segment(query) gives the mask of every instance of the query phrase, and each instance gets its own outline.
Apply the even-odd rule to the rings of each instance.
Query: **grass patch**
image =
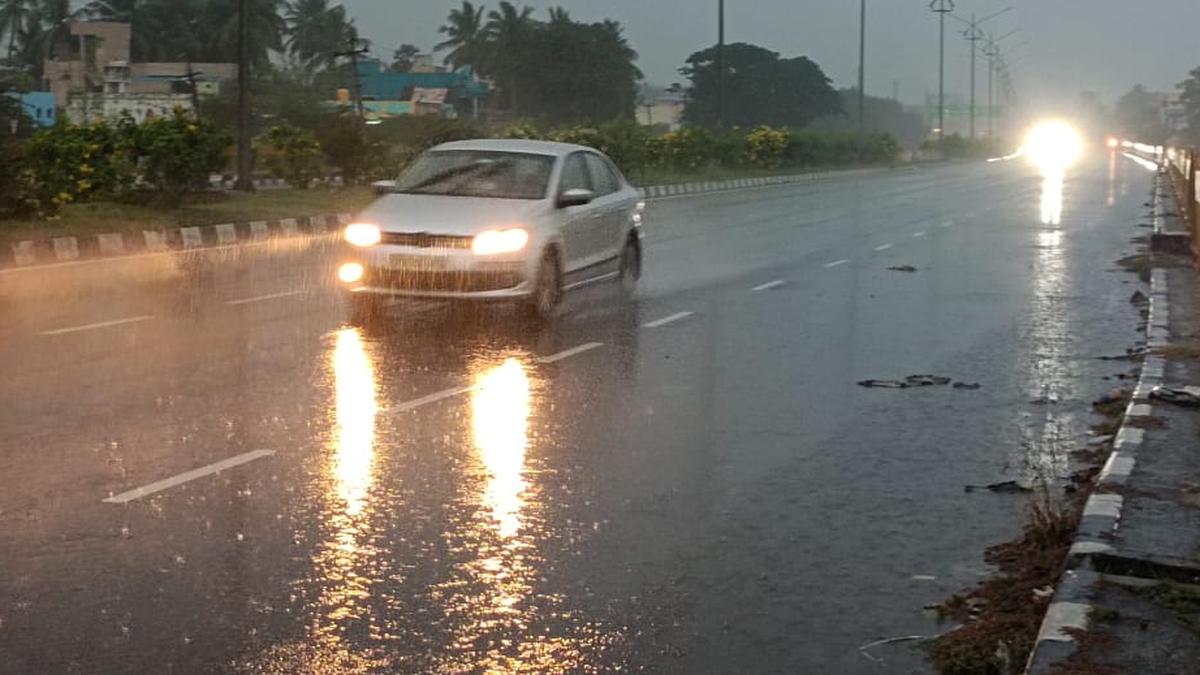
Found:
[[[1145,282],[1150,281],[1153,262],[1150,256],[1146,254],[1136,254],[1116,261],[1116,264],[1127,271],[1137,274],[1140,279]]]
[[[1006,675],[1014,665],[1026,663],[1033,646],[1051,596],[1044,591],[1057,583],[1078,523],[1086,491],[1058,499],[1043,487],[1028,505],[1022,534],[1018,539],[989,548],[984,558],[1001,570],[998,575],[982,582],[964,595],[955,596],[938,607],[941,613],[962,622],[962,626],[933,640],[926,646],[929,659],[938,672],[948,675]]]
[[[1166,359],[1174,361],[1191,360],[1200,359],[1200,341],[1193,340],[1169,344],[1165,346],[1153,349],[1153,353]]]
[[[59,218],[51,220],[0,220],[0,241],[11,241],[59,236],[166,229],[181,227],[261,220],[271,220],[358,211],[375,199],[372,188],[359,186],[347,188],[316,188],[309,190],[267,190],[250,193],[214,192],[197,195],[179,207],[104,202],[73,204],[66,207]]]
[[[1130,589],[1133,593],[1170,611],[1180,623],[1196,634],[1200,635],[1200,592],[1170,581],[1166,581],[1157,585],[1141,588]]]

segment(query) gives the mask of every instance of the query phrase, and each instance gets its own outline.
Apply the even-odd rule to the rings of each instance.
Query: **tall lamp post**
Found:
[[[970,22],[952,14],[951,17],[968,26],[963,35],[970,43],[971,56],[970,63],[970,136],[973,140],[976,136],[976,80],[977,70],[976,65],[977,43],[985,38],[979,26],[1014,9],[1010,6],[978,20],[973,13]]]
[[[944,138],[945,126],[945,16],[955,10],[955,0],[931,0],[929,6],[931,10],[939,15],[939,83],[938,106],[938,125],[937,134],[939,141]]]
[[[859,134],[865,133],[865,63],[866,41],[866,0],[860,0],[860,24],[858,90],[858,116]]]
[[[717,113],[718,128],[723,129],[725,124],[725,80],[726,76],[725,57],[725,0],[718,0],[718,40],[717,63],[718,72]]]

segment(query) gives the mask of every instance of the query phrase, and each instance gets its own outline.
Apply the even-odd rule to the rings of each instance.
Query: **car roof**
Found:
[[[435,146],[431,151],[458,150],[468,150],[506,152],[533,154],[552,156],[563,156],[578,151],[595,151],[595,149],[580,145],[545,141],[518,139],[477,139],[471,140],[451,142]]]

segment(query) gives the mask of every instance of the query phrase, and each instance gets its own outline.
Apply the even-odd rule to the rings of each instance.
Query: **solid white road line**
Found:
[[[775,281],[768,282],[755,287],[751,290],[756,292],[768,290],[780,287],[786,284],[786,281],[782,280],[773,280]]]
[[[255,303],[270,300],[290,297],[307,293],[303,290],[283,292],[226,301],[227,305],[235,306]]]
[[[552,364],[569,358],[604,346],[604,343],[594,342],[590,342],[561,352],[553,355],[538,358],[537,361],[542,364]]]
[[[893,248],[894,244],[884,244],[879,246],[875,247],[874,251],[880,252],[888,250]]]
[[[926,235],[926,231],[920,231],[912,234],[913,239],[914,238],[920,238],[925,236]]]
[[[827,268],[833,268],[841,266],[849,263],[850,261],[846,259],[842,259],[844,260],[840,260],[825,264],[824,267]]]
[[[47,336],[53,336],[109,327],[140,322],[146,321],[155,318],[151,315],[140,316],[114,320],[66,328],[44,331],[43,330],[42,335]]]
[[[475,386],[463,386],[441,391],[416,399],[405,402],[389,407],[388,412],[405,412],[433,403],[465,394],[474,390]]]
[[[105,503],[123,504],[178,486],[191,481],[224,471],[275,454],[274,450],[256,450],[162,480],[101,500]]]
[[[652,329],[662,327],[689,317],[695,314],[692,312],[681,312],[644,324],[642,328]]]

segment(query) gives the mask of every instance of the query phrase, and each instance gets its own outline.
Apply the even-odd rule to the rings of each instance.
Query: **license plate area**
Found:
[[[444,256],[429,256],[405,254],[393,254],[388,256],[387,267],[391,270],[400,272],[419,273],[442,272],[449,269],[448,259]]]

